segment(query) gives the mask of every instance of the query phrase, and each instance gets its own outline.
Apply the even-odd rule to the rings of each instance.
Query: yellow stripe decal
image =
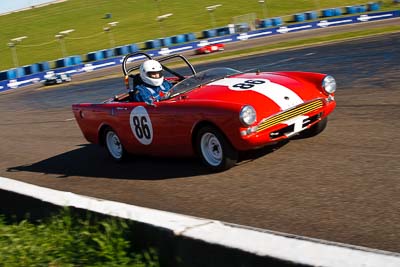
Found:
[[[258,125],[258,128],[257,132],[259,132],[268,128],[276,125],[297,116],[303,115],[307,113],[318,109],[322,107],[324,105],[323,104],[322,100],[316,100],[289,110],[283,112],[279,114],[269,118],[265,120]]]

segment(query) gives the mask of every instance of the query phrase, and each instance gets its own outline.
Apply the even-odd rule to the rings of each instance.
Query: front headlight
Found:
[[[247,126],[249,126],[255,122],[256,120],[256,113],[255,109],[251,106],[249,105],[245,105],[247,106],[243,106],[240,112],[240,119],[243,124]]]
[[[331,94],[335,92],[336,90],[336,83],[335,79],[331,76],[330,77],[329,75],[325,77],[322,82],[322,88],[329,94]]]

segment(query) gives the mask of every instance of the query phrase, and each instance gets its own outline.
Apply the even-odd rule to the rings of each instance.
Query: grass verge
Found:
[[[17,223],[6,223],[6,219],[0,216],[0,266],[8,267],[21,266],[66,266],[70,267],[77,266],[123,266],[142,267],[146,266],[153,267],[159,266],[156,252],[150,249],[138,253],[133,251],[133,244],[131,240],[131,223],[115,218],[98,218],[93,215],[87,215],[83,218],[74,215],[67,209],[60,213],[43,221],[33,223],[26,219]]]

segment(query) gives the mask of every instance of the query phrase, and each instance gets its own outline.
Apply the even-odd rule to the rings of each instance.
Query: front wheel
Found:
[[[114,161],[120,162],[124,160],[126,156],[126,152],[118,136],[115,132],[115,131],[110,128],[109,128],[105,131],[104,138],[104,143],[106,147],[108,153]]]
[[[196,147],[199,155],[202,161],[207,167],[213,171],[223,171],[228,169],[234,166],[238,159],[238,153],[232,146],[225,137],[219,130],[214,127],[208,126],[201,128],[197,135],[196,142]]]

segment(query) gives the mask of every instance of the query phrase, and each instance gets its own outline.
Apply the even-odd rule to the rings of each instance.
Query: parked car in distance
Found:
[[[46,85],[60,84],[65,82],[69,82],[72,80],[70,75],[66,73],[55,73],[51,71],[52,72],[47,72],[45,76],[44,77],[43,84]]]

